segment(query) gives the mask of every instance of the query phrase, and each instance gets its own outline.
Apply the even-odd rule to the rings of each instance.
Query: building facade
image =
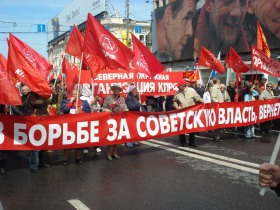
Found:
[[[132,33],[144,44],[151,44],[151,40],[148,40],[150,29],[151,21],[139,21],[128,19],[123,19],[116,10],[114,15],[109,16],[107,10],[106,12],[105,0],[77,0],[58,15],[51,20],[48,25],[48,59],[53,65],[53,70],[54,74],[58,74],[58,73],[62,68],[62,62],[64,55],[68,60],[72,64],[80,65],[80,60],[76,58],[65,53],[65,51],[70,35],[71,28],[74,24],[78,27],[82,34],[85,34],[86,26],[86,19],[89,12],[96,18],[116,37],[127,46],[130,47],[131,45],[131,37],[130,33]]]

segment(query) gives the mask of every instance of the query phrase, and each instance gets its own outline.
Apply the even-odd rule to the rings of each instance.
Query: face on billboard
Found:
[[[280,39],[280,0],[251,0],[253,1],[253,5],[254,11],[256,16],[262,24]]]
[[[206,11],[209,12],[209,16],[210,20],[209,19],[210,26],[215,33],[222,43],[229,45],[233,45],[237,39],[240,35],[240,31],[246,14],[248,4],[248,0],[205,0],[206,7]]]
[[[176,15],[175,16],[173,12],[172,14],[171,7],[167,8],[169,14],[167,18],[165,26],[166,30],[167,51],[176,59],[180,59],[183,52],[184,47],[189,37],[193,36],[192,19],[196,9],[196,4],[194,0],[184,0],[182,6]]]
[[[193,36],[192,20],[196,10],[196,4],[197,6],[196,0],[179,0],[173,2],[166,6],[161,8],[155,15],[156,19],[156,34],[157,46],[157,50],[162,60],[168,60],[171,58],[177,60],[182,58],[183,51],[189,37]]]

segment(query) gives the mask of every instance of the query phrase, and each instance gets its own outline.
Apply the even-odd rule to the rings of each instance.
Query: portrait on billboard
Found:
[[[280,49],[280,15],[279,11],[280,5],[280,0],[201,0],[197,1],[193,0],[174,0],[168,4],[158,8],[154,11],[153,38],[153,52],[161,62],[184,60],[190,60],[194,58],[198,58],[200,54],[200,50],[204,47],[217,56],[220,51],[223,56],[229,53],[231,46],[237,53],[250,53],[252,44],[256,45],[257,35],[257,22],[259,21],[264,32],[268,45],[270,49]]]
[[[268,0],[270,1],[262,0],[248,0],[248,12],[246,17],[244,26],[246,31],[248,35],[248,39],[249,43],[256,45],[257,33],[257,21],[259,21],[263,30],[265,36],[268,44],[269,48],[274,49],[280,49],[280,0]]]
[[[186,58],[184,54],[184,50],[189,38],[193,36],[194,30],[193,32],[192,20],[195,13],[198,0],[177,0],[155,10],[155,25],[156,31],[155,36],[153,40],[157,40],[157,50],[153,51],[156,56],[160,61],[164,61],[179,60]]]
[[[198,19],[193,21],[196,28],[195,32],[194,45],[194,56],[199,57],[199,53],[202,47],[204,47],[210,51],[215,55],[218,55],[219,51],[222,54],[227,54],[232,46],[236,52],[246,52],[250,51],[250,49],[243,26],[247,10],[248,4],[248,0],[205,0],[204,4],[202,5],[201,9],[197,10],[197,15]]]

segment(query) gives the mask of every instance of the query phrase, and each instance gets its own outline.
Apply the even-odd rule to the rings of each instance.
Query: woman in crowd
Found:
[[[257,91],[253,89],[255,88],[250,85],[246,87],[246,92],[244,98],[244,102],[249,101],[255,101],[255,97],[257,97],[259,95]],[[254,125],[248,125],[250,126],[245,126],[245,138],[249,139],[251,138],[255,138],[254,127]]]
[[[112,95],[107,96],[104,101],[102,108],[102,111],[109,112],[117,112],[128,111],[127,107],[125,103],[125,99],[119,95],[122,90],[122,87],[118,84],[113,84],[111,87]],[[116,151],[117,145],[115,144],[116,145],[111,145],[107,146],[107,154],[106,159],[110,161],[114,158],[117,159],[121,158],[117,155]]]
[[[223,96],[224,102],[231,102],[231,99],[226,89],[226,86],[224,84],[220,84],[220,90]]]
[[[140,111],[141,103],[140,105],[138,93],[137,86],[132,85],[128,87],[128,94],[125,100],[125,102],[130,112],[131,111]],[[134,146],[138,146],[139,144],[139,142],[137,141],[135,142],[130,142],[126,143],[126,145],[128,148],[132,148]]]

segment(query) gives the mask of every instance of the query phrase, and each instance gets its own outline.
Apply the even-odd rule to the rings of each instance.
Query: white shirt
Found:
[[[207,102],[210,103],[212,102],[210,93],[208,92],[210,91],[206,91],[206,93],[205,91],[203,95],[203,99],[207,104]]]

